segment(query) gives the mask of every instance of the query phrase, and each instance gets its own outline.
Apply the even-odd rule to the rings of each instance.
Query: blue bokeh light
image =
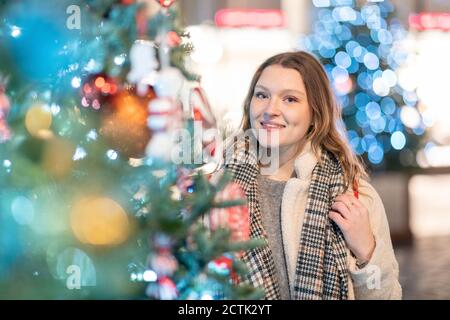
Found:
[[[322,57],[327,58],[332,58],[335,54],[335,49],[328,49],[324,47],[322,47],[319,49],[319,53]]]
[[[385,29],[380,29],[379,31],[378,29],[378,34],[377,34],[379,42],[382,44],[388,44],[388,45],[392,44],[393,40],[392,34],[387,30]]]
[[[351,56],[349,57],[354,57],[354,49],[360,46],[358,42],[351,40],[352,41],[348,41],[345,46],[347,53]]]
[[[313,5],[316,7],[329,7],[330,5],[330,0],[313,0]]]
[[[348,72],[347,70],[338,66],[337,66],[333,68],[331,72],[332,77],[338,82],[340,83],[345,82],[348,78],[349,77]]]
[[[406,138],[403,132],[399,131],[395,131],[391,136],[391,144],[394,149],[399,150],[403,149],[405,147],[406,143]]]
[[[377,144],[377,141],[375,137],[371,134],[366,134],[362,139],[361,143],[364,150],[366,153],[373,144]]]
[[[351,59],[351,64],[347,69],[350,74],[352,74],[358,72],[359,68],[359,64],[355,59]]]
[[[346,69],[351,66],[351,59],[349,55],[345,52],[341,51],[335,55],[334,60],[337,66]]]
[[[374,120],[378,119],[381,115],[381,110],[379,104],[373,101],[371,102],[370,102],[366,105],[365,110],[369,119]]]
[[[357,82],[360,87],[367,90],[372,88],[372,77],[366,72],[362,72],[358,75],[357,80]]]
[[[367,116],[365,111],[361,110],[358,110],[356,114],[356,119],[358,126],[363,127],[363,128],[368,126],[369,124]]]
[[[382,97],[380,104],[382,109],[384,113],[388,115],[392,115],[394,113],[396,109],[396,105],[394,101],[391,97],[384,97],[383,99]]]
[[[362,92],[360,92],[355,95],[354,102],[358,109],[365,109],[366,105],[370,102],[370,98],[369,97],[366,93]]]
[[[368,158],[370,162],[374,164],[378,164],[382,162],[384,157],[384,151],[382,147],[378,144],[372,144],[369,149],[368,152]]]
[[[380,116],[378,118],[370,120],[370,127],[374,133],[380,133],[384,131],[386,126],[386,120],[385,118]]]
[[[374,70],[378,68],[379,66],[379,60],[377,56],[373,53],[371,52],[369,52],[364,55],[363,61],[368,70]]]

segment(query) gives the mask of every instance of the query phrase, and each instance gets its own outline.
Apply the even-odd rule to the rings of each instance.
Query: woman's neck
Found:
[[[279,160],[278,162],[278,166],[273,170],[271,174],[267,175],[267,178],[274,180],[281,181],[286,181],[291,178],[294,171],[294,167],[295,161],[297,157],[302,151],[304,147],[305,143],[301,143],[303,144],[292,146],[282,147],[277,150],[271,149],[271,155],[278,153]],[[264,154],[267,154],[267,150],[265,150]]]

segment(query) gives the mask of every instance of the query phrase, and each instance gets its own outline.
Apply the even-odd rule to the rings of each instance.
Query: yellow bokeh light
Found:
[[[96,245],[116,245],[125,241],[128,237],[130,230],[130,224],[126,212],[118,203],[111,199],[103,197],[97,198],[84,198],[76,202],[71,211],[71,226],[75,235],[81,242]]]
[[[34,105],[27,111],[25,119],[25,125],[28,131],[31,135],[36,137],[43,138],[47,137],[51,135],[50,128],[52,121],[52,115],[50,109],[44,105]]]

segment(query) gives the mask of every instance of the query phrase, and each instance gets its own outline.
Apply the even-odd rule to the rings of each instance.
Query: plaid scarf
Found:
[[[293,299],[298,300],[306,299],[311,300],[339,300],[348,298],[348,271],[346,246],[342,232],[334,222],[328,218],[328,214],[335,197],[344,190],[343,171],[339,161],[332,153],[326,151],[321,154],[321,159],[313,170],[301,235],[294,285]],[[266,240],[266,245],[245,252],[241,259],[247,265],[249,272],[241,281],[249,283],[256,287],[265,289],[265,299],[280,299],[279,289],[274,260],[267,241],[267,235],[262,225],[261,214],[258,196],[257,175],[259,171],[255,148],[243,148],[234,153],[231,161],[225,164],[226,169],[233,174],[234,180],[240,184],[245,191],[250,214],[250,238],[262,238]]]

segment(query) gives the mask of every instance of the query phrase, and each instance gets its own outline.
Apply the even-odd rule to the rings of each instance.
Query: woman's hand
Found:
[[[370,259],[375,248],[375,240],[371,229],[368,210],[364,207],[360,201],[352,195],[347,194],[343,194],[336,197],[331,209],[329,216],[339,227],[343,233],[344,237],[349,248],[356,257],[359,263],[367,263]]]

